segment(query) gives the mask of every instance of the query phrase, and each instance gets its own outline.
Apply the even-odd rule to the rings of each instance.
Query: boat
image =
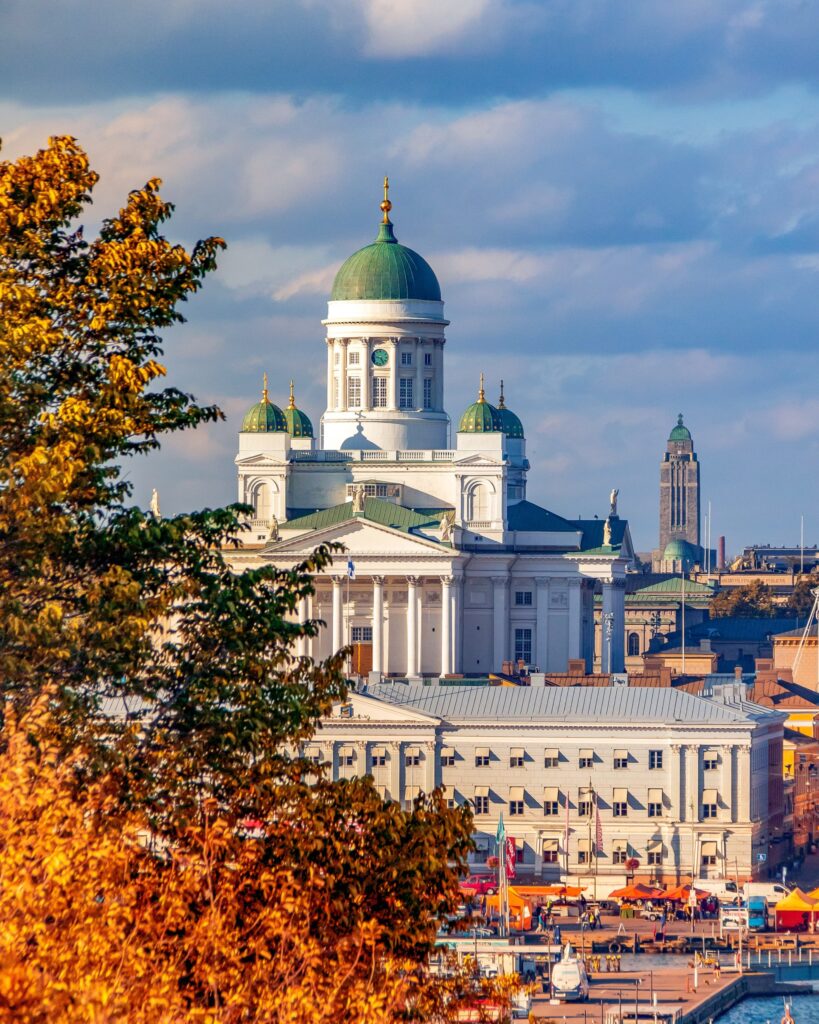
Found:
[[[552,969],[551,979],[552,997],[557,1000],[564,1001],[584,1001],[588,999],[590,984],[583,959],[577,956],[570,943],[566,942],[563,948],[561,958]]]

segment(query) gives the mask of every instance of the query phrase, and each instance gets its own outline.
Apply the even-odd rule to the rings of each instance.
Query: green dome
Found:
[[[296,407],[294,397],[294,384],[292,380],[290,383],[290,396],[289,403],[283,414],[286,421],[288,433],[295,438],[313,438],[313,429],[312,424],[308,416]]]
[[[669,541],[663,553],[663,561],[675,561],[683,563],[684,566],[690,567],[694,565],[697,560],[697,549],[690,542],[680,539],[674,539]]]
[[[684,426],[683,421],[683,415],[681,412],[678,416],[677,424],[672,430],[669,437],[669,440],[674,441],[682,441],[691,440],[691,434],[687,427]]]
[[[522,423],[519,417],[505,406],[505,401],[503,389],[503,381],[501,381],[501,388],[499,401],[497,409],[499,415],[501,419],[502,429],[508,438],[515,439],[524,439],[524,432]]]
[[[486,401],[483,383],[483,375],[481,375],[481,384],[478,399],[466,409],[460,420],[458,431],[468,433],[502,432],[504,428],[500,410]]]
[[[285,416],[281,409],[268,400],[267,376],[265,373],[262,400],[250,408],[244,417],[241,428],[241,432],[287,432],[288,426]]]
[[[330,301],[359,300],[393,300],[412,299],[441,301],[440,286],[433,270],[419,254],[397,242],[388,214],[392,207],[388,197],[389,183],[386,177],[384,183],[384,199],[380,205],[383,215],[376,241],[352,254],[343,264],[336,275],[330,297]]]

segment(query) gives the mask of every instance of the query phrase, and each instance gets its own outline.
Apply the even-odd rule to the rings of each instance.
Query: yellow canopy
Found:
[[[807,894],[797,887],[775,905],[775,912],[804,912],[819,911],[819,898]]]
[[[819,887],[810,891],[807,895],[812,899],[819,900]]]

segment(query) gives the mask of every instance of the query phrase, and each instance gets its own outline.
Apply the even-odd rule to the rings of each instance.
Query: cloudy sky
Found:
[[[160,176],[177,212],[169,233],[188,244],[207,234],[223,234],[230,249],[189,310],[189,323],[166,336],[170,380],[225,409],[227,423],[171,440],[160,455],[129,467],[139,502],[158,486],[164,513],[233,501],[236,430],[267,369],[275,399],[284,402],[293,375],[300,404],[317,422],[323,409],[325,356],[320,322],[335,268],[375,235],[382,176],[390,173],[397,236],[429,259],[440,278],[449,318],[447,407],[454,419],[472,398],[479,369],[506,382],[508,404],[524,419],[532,468],[529,497],[566,516],[601,514],[615,485],[639,550],[656,544],[658,463],[670,428],[683,410],[702,462],[703,495],[713,503],[713,535],[727,534],[729,552],[751,542],[796,543],[803,512],[808,543],[819,542],[819,5],[805,0],[354,0],[4,0],[0,5],[0,127],[6,159],[37,149],[52,133],[77,135],[100,173],[94,215],[105,216],[149,176]]]

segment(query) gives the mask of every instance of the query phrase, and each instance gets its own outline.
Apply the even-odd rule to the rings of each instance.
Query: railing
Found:
[[[474,521],[469,521],[465,524],[467,529],[471,530],[488,529],[492,527],[492,521],[486,521],[472,520]]]
[[[290,460],[301,462],[349,462],[358,461],[401,462],[453,462],[456,453],[449,450],[424,450],[390,451],[378,449],[324,450],[298,450],[290,449]]]
[[[391,453],[381,450],[361,450],[358,454],[361,461],[387,461]]]

